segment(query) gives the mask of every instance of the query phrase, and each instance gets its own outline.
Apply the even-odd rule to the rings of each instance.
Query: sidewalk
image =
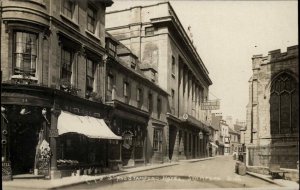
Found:
[[[272,179],[270,175],[265,175],[252,172],[248,172],[248,170],[246,173],[251,176],[259,178],[266,181],[277,185],[281,187],[288,187],[295,188],[299,189],[299,184],[296,182],[288,180],[280,179]]]
[[[216,158],[214,157],[210,157],[208,158],[196,159],[186,160],[182,160],[178,162],[149,165],[143,166],[123,169],[114,173],[104,174],[99,175],[95,176],[81,175],[83,176],[74,176],[66,177],[59,179],[46,180],[42,179],[16,179],[12,181],[3,181],[2,184],[4,190],[7,188],[19,188],[23,190],[28,189],[56,189],[69,186],[92,182],[95,183],[108,179],[111,179],[115,177],[133,173],[150,170],[177,165],[189,162],[195,162],[207,160]]]
[[[216,157],[210,157],[197,159],[193,159],[183,160],[179,160],[179,162],[186,163],[191,163],[201,161],[213,159],[219,156],[214,156]]]

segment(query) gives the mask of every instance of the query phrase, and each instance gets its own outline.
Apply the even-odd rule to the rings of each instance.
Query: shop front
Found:
[[[123,103],[115,99],[112,105],[114,108],[111,113],[110,118],[112,125],[112,131],[116,134],[122,137],[121,143],[110,146],[110,162],[117,162],[125,167],[129,167],[144,164],[146,160],[146,143],[147,129],[147,125],[149,118],[149,114],[146,112]]]
[[[187,114],[184,114],[182,120],[182,124],[184,131],[183,130],[184,147],[186,159],[201,158],[208,157],[209,153],[209,131],[208,126],[196,119],[192,116]]]
[[[110,129],[107,121],[110,107],[98,102],[90,101],[58,90],[37,86],[6,84],[2,84],[1,103],[2,159],[2,180],[8,180],[22,176],[27,175],[41,176],[55,178],[67,176],[75,173],[80,174],[98,173],[104,169],[109,168],[109,160],[108,149],[111,144],[119,143],[121,138],[113,133]]]

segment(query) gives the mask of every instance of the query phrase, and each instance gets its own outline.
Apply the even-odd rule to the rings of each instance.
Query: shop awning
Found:
[[[90,138],[111,139],[119,140],[122,138],[121,137],[114,134],[106,124],[103,119],[98,119],[94,117],[86,116],[81,116],[70,113],[65,111],[61,111],[61,113],[59,117],[58,118],[57,129],[58,127],[58,134],[61,135],[67,133],[75,133],[82,134]]]
[[[211,145],[217,148],[219,147],[214,143],[210,142]]]

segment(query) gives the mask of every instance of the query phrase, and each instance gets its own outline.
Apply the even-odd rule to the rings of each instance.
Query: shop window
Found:
[[[154,129],[153,138],[153,150],[159,152],[163,151],[162,150],[162,130],[160,129]]]
[[[72,69],[73,56],[73,52],[70,49],[62,48],[61,61],[61,79],[65,82],[63,83],[67,83],[71,85]]]
[[[91,6],[93,5],[88,5],[87,12],[87,30],[93,33],[95,32],[96,22],[96,18],[97,12],[94,7]]]
[[[299,119],[298,115],[299,111],[298,104],[298,97],[299,95],[297,86],[298,86],[296,81],[293,77],[286,73],[283,73],[277,77],[272,81],[271,88],[270,106],[271,120],[271,134],[293,134],[298,132],[299,123]]]
[[[145,30],[145,34],[146,36],[150,36],[154,34],[154,27],[146,27]]]
[[[112,96],[114,81],[114,77],[113,75],[109,73],[107,76],[107,90],[106,97],[107,101],[111,101],[112,100]]]
[[[89,59],[85,60],[87,61],[86,64],[87,64],[86,67],[86,96],[89,97],[93,91],[94,87],[94,77],[96,69],[96,63],[93,61]]]
[[[14,75],[18,75],[29,76],[35,77],[36,75],[37,57],[38,55],[38,37],[36,34],[25,32],[24,32],[19,31],[14,33]]]

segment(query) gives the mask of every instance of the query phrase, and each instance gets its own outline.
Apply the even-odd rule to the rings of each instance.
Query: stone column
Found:
[[[185,78],[184,82],[185,88],[184,92],[185,90],[184,97],[184,113],[188,113],[188,69],[187,71],[186,67],[184,67],[184,80]]]
[[[189,87],[188,91],[189,89],[188,104],[188,114],[191,115],[192,115],[192,74],[189,70],[188,75],[188,82],[189,84],[188,87],[189,85],[188,89]]]
[[[198,115],[198,108],[199,110],[198,101],[198,86],[196,82],[195,84],[195,99],[194,97],[195,105],[195,118],[199,120]]]
[[[185,133],[187,134],[186,137],[186,155],[188,160],[189,158],[189,153],[190,155],[189,148],[190,150],[189,146],[190,148],[189,144],[190,140],[189,136],[189,132]]]
[[[51,152],[52,154],[50,163],[51,165],[50,171],[50,175],[51,179],[59,178],[61,177],[60,173],[57,169],[57,145],[58,131],[57,126],[58,118],[61,112],[61,110],[55,109],[55,108],[51,110],[51,123],[49,136],[50,138],[50,146]]]
[[[184,113],[184,100],[183,89],[184,91],[183,86],[184,88],[183,81],[184,76],[183,73],[184,75],[184,70],[183,70],[184,68],[182,63],[179,63],[179,86],[178,95],[179,93],[178,100],[178,110],[179,116],[182,116]]]

